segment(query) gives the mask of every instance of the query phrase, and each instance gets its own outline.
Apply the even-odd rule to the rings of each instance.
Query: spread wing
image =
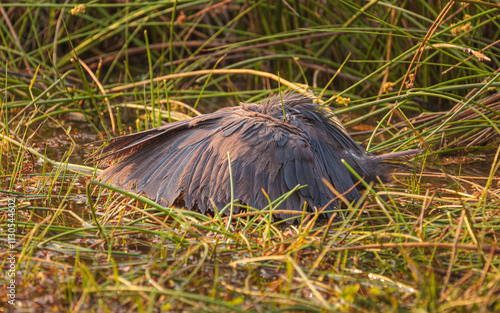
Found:
[[[122,160],[103,172],[103,180],[117,186],[142,193],[162,204],[171,205],[178,197],[183,196],[187,208],[197,207],[203,212],[213,208],[211,199],[219,210],[229,203],[231,198],[228,151],[230,155],[234,190],[234,197],[253,207],[261,209],[267,205],[268,201],[262,190],[273,200],[281,196],[299,184],[308,186],[295,193],[284,202],[280,208],[291,210],[302,210],[304,201],[311,207],[325,207],[335,196],[322,181],[323,177],[330,181],[335,188],[349,200],[359,199],[359,194],[347,169],[341,162],[337,148],[342,147],[343,143],[324,141],[313,131],[306,133],[300,128],[290,123],[283,122],[270,116],[238,107],[175,123],[139,133],[114,139],[110,143],[103,151],[103,156],[97,161]],[[337,202],[333,201],[331,206],[338,206]],[[333,126],[336,131],[344,134]]]

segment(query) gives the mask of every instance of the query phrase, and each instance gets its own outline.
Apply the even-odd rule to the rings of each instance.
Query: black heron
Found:
[[[273,201],[298,185],[308,185],[292,194],[280,207],[287,210],[302,210],[305,201],[309,208],[330,206],[339,207],[334,192],[323,182],[324,178],[349,201],[360,199],[358,180],[340,160],[345,160],[365,181],[376,181],[377,175],[386,181],[396,164],[386,159],[419,153],[417,149],[374,156],[352,140],[338,120],[331,118],[328,111],[315,104],[312,99],[298,94],[288,93],[270,98],[261,104],[248,103],[237,107],[225,108],[210,114],[172,123],[137,133],[112,139],[109,145],[90,156],[101,162],[120,161],[103,171],[102,180],[118,187],[144,194],[164,205],[171,205],[179,198],[183,198],[186,209],[197,207],[204,213],[215,205],[219,211],[231,201],[230,175],[228,157],[229,152],[233,180],[234,198],[254,208],[262,209],[269,204],[264,191]]]

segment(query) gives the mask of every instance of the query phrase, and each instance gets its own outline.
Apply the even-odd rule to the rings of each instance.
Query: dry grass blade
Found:
[[[16,280],[15,287],[3,289],[2,296],[15,291],[15,307],[4,301],[0,310],[7,312],[29,308],[30,312],[306,312],[500,312],[499,254],[500,188],[500,120],[498,4],[491,1],[440,2],[416,1],[219,1],[79,2],[69,1],[5,2],[0,3],[0,140],[0,255],[3,262],[2,281]],[[78,165],[98,148],[88,144],[115,135],[130,134],[247,102],[258,103],[289,88],[321,102],[334,124],[375,155],[427,147],[412,163],[402,163],[391,183],[358,184],[360,201],[352,204],[333,188],[327,207],[285,209],[280,206],[291,193],[287,189],[260,212],[234,201],[216,204],[234,212],[232,216],[186,209],[180,201],[167,208],[145,197],[93,180],[102,169]],[[238,172],[238,157],[231,152],[233,182],[250,178]],[[321,183],[323,172],[306,173]],[[335,155],[340,160],[350,153],[342,150]],[[216,166],[206,166],[206,172],[217,171]],[[279,214],[291,216],[288,221],[278,218]]]

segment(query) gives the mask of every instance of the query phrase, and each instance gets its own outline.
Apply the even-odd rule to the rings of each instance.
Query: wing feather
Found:
[[[283,113],[280,102],[269,101],[261,106],[246,105],[167,125],[143,132],[114,139],[103,151],[103,155],[98,161],[122,160],[104,171],[103,179],[121,187],[125,187],[148,196],[165,205],[171,205],[179,197],[183,195],[186,207],[190,209],[196,206],[203,212],[213,208],[212,201],[219,210],[229,203],[231,195],[227,153],[231,156],[234,190],[234,196],[250,206],[262,209],[269,203],[262,189],[274,200],[300,184],[308,186],[288,197],[282,207],[291,210],[302,210],[302,205],[305,201],[310,208],[324,206],[336,196],[323,182],[321,178],[325,178],[350,201],[360,199],[357,188],[352,188],[356,180],[342,163],[340,159],[345,159],[360,175],[371,176],[373,171],[367,167],[371,156],[323,113],[309,99],[285,97],[283,101],[287,110],[288,123],[283,121]],[[333,201],[333,206],[338,206],[338,201]]]

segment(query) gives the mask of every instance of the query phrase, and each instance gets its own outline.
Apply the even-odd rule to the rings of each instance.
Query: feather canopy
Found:
[[[302,210],[304,201],[309,208],[330,206],[335,207],[339,205],[335,195],[322,181],[323,177],[350,202],[360,197],[356,184],[357,180],[340,160],[344,160],[362,177],[369,182],[379,176],[386,179],[394,165],[384,160],[388,158],[417,153],[415,150],[376,156],[367,153],[365,149],[352,140],[336,118],[330,116],[328,111],[313,103],[311,99],[300,95],[288,93],[281,98],[277,96],[270,98],[261,104],[243,104],[238,107],[226,108],[216,112],[110,140],[110,144],[100,152],[95,153],[90,157],[98,157],[97,162],[119,161],[102,173],[102,180],[118,187],[145,194],[163,205],[170,205],[181,196],[187,209],[197,207],[203,212],[213,209],[211,199],[219,211],[231,201],[231,196],[228,151],[230,156],[235,198],[248,205],[260,209],[269,204],[263,189],[273,201],[298,185],[308,185],[290,196],[280,208],[288,210]],[[286,122],[283,115],[282,102],[285,109]]]

